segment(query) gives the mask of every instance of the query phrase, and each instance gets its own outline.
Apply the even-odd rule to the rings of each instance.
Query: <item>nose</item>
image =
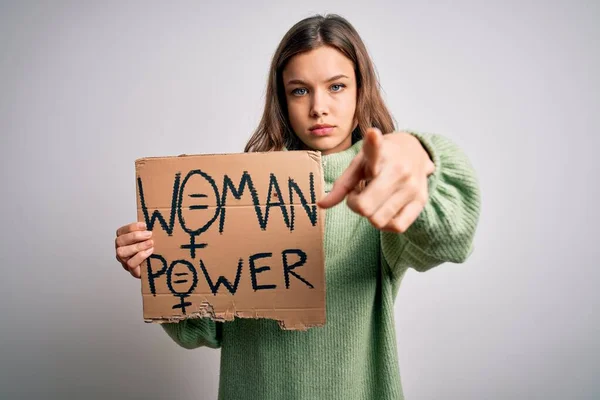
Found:
[[[328,98],[328,94],[320,90],[315,90],[311,99],[311,105],[310,112],[311,116],[317,118],[324,115],[328,115],[329,111]]]

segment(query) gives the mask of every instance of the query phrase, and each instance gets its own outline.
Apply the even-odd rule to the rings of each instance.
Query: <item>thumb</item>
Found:
[[[383,142],[383,133],[377,128],[370,128],[366,131],[362,150],[364,154],[367,170],[371,172],[372,176],[377,176],[379,172],[381,160],[381,149]]]

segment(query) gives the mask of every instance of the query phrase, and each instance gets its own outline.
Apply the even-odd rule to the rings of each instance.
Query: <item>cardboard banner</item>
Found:
[[[138,221],[143,221],[153,233],[154,252],[141,266],[144,319],[148,322],[173,322],[192,317],[208,317],[220,321],[229,321],[235,318],[267,318],[277,320],[282,329],[301,330],[325,324],[325,284],[323,238],[324,232],[324,213],[316,205],[324,190],[320,153],[311,151],[284,151],[278,152],[143,158],[136,160],[137,210]]]

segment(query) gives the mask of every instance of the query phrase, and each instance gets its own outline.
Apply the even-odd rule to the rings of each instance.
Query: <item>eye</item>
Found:
[[[338,92],[342,90],[345,86],[344,84],[335,84],[331,86],[332,91],[334,92]],[[337,88],[339,89],[336,89]]]
[[[305,95],[307,90],[305,89],[307,88],[297,88],[291,91],[292,95],[301,96]],[[300,92],[303,91],[305,92]]]

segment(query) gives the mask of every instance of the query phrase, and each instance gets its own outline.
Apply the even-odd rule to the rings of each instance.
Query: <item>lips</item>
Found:
[[[310,128],[309,129],[312,135],[319,136],[325,136],[329,134],[333,131],[334,128],[335,127],[327,124],[319,124],[315,125]]]
[[[328,124],[316,124],[312,126],[308,129],[312,131],[313,130],[326,128],[330,128],[334,126],[332,126]]]

